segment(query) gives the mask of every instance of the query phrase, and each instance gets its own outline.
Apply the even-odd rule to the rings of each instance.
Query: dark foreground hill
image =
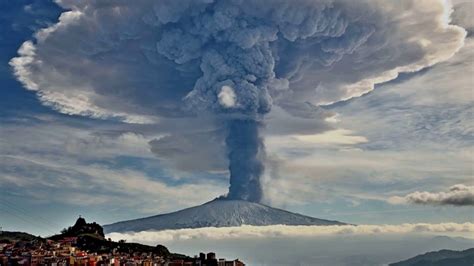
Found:
[[[85,219],[81,217],[79,217],[74,225],[69,227],[62,230],[60,234],[49,237],[49,239],[56,240],[62,239],[66,237],[76,237],[86,235],[92,236],[95,238],[100,239],[104,239],[104,234],[102,226],[94,222],[90,223],[87,223]]]
[[[474,248],[461,251],[446,250],[442,250],[433,252],[424,253],[426,254],[416,256],[407,260],[395,263],[390,264],[390,266],[470,266],[474,265]]]
[[[65,229],[59,234],[45,238],[37,237],[27,233],[21,232],[16,232],[0,231],[0,243],[16,243],[16,245],[33,247],[46,244],[50,240],[56,242],[60,242],[66,240],[71,241],[73,238],[74,246],[83,251],[91,253],[106,254],[116,252],[127,254],[141,253],[153,254],[164,258],[181,259],[189,258],[184,255],[172,253],[163,245],[152,246],[135,243],[128,243],[124,241],[117,242],[105,239],[102,226],[94,222],[92,223],[87,223],[85,219],[80,217],[73,226]]]
[[[36,241],[34,240],[40,241],[45,240],[41,238],[24,232],[16,232],[4,231],[0,231],[0,243],[8,243],[22,241],[27,242]]]
[[[186,228],[219,227],[225,227],[245,225],[254,225],[259,226],[283,224],[284,225],[344,225],[340,222],[315,218],[283,210],[252,202],[237,200],[216,199],[201,205],[174,212],[138,219],[114,223],[104,226],[105,233],[118,232],[135,232],[149,230],[181,229]]]
[[[127,243],[124,241],[115,242],[110,240],[105,239],[103,227],[94,222],[92,223],[87,223],[85,219],[80,217],[73,226],[63,230],[60,234],[49,237],[49,239],[57,241],[70,237],[74,237],[77,238],[76,242],[76,246],[82,250],[89,252],[100,253],[110,253],[114,250],[121,253],[132,254],[136,252],[141,253],[152,253],[159,256],[166,257],[171,257],[175,258],[184,257],[183,255],[170,253],[166,247],[161,245],[154,246],[150,246],[137,243]]]

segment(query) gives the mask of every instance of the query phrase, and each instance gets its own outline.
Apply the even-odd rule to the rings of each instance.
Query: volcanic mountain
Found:
[[[135,232],[149,230],[159,230],[210,227],[227,227],[244,225],[254,225],[258,226],[284,224],[285,225],[345,225],[340,222],[315,218],[271,207],[258,203],[240,200],[231,200],[218,198],[204,204],[174,212],[144,218],[125,221],[115,223],[103,226],[106,233],[117,232]]]

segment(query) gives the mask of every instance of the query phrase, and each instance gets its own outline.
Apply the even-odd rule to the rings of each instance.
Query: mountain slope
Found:
[[[138,219],[114,223],[109,225],[104,225],[105,233],[153,230],[180,229],[185,228],[216,227],[224,227],[245,225],[273,225],[277,224],[294,225],[341,225],[344,223],[334,221],[319,219],[298,214],[256,203],[239,200],[216,199],[202,205],[185,209],[175,212]]]
[[[389,266],[470,266],[474,265],[474,248],[473,248],[462,251],[442,250],[433,252],[429,252],[425,254],[416,256],[407,260],[391,264]]]
[[[45,240],[41,238],[24,232],[14,232],[4,231],[0,231],[0,243],[7,243],[17,241],[28,241],[26,242],[37,240],[41,241]]]

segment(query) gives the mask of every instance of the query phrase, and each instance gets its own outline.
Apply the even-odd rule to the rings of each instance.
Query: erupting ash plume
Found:
[[[258,202],[262,200],[262,189],[260,178],[264,170],[263,162],[264,146],[259,134],[262,117],[271,110],[272,98],[284,93],[288,88],[288,76],[299,71],[305,65],[292,65],[298,54],[305,50],[317,50],[320,55],[305,67],[310,67],[317,62],[323,65],[329,65],[365,42],[374,31],[374,27],[365,21],[350,23],[351,18],[342,14],[341,9],[321,3],[317,5],[311,1],[302,1],[292,5],[285,1],[275,1],[271,4],[267,1],[186,1],[184,5],[171,4],[158,6],[161,13],[167,14],[157,18],[163,23],[161,37],[157,44],[157,52],[179,65],[189,64],[199,64],[202,75],[195,83],[193,90],[184,97],[188,110],[211,111],[227,126],[226,144],[229,162],[230,180],[229,199],[239,199]],[[292,58],[284,58],[285,53],[295,53]],[[277,65],[277,60],[281,60],[281,65]],[[277,78],[277,67],[280,73]]]
[[[226,139],[226,143],[228,150],[230,177],[230,185],[228,199],[241,199],[256,202],[260,202],[262,198],[262,187],[260,181],[260,177],[264,170],[262,160],[264,152],[264,145],[262,140],[259,135],[259,126],[258,122],[250,120],[234,120],[229,122],[228,134]]]
[[[26,41],[19,50],[19,57],[12,59],[11,64],[17,77],[28,89],[37,91],[41,101],[63,113],[84,115],[105,119],[112,118],[131,123],[155,123],[168,118],[210,117],[215,125],[224,127],[230,177],[230,187],[228,198],[259,202],[263,198],[260,178],[264,170],[263,161],[265,153],[260,130],[265,121],[265,116],[275,105],[288,114],[312,123],[321,111],[318,105],[331,103],[359,96],[373,89],[374,85],[396,78],[399,72],[413,72],[451,57],[462,45],[465,34],[463,29],[449,24],[446,1],[428,1],[404,0],[404,5],[397,1],[369,0],[360,1],[318,0],[149,0],[123,1],[55,0],[66,10],[60,17],[58,23],[36,33],[36,42]],[[425,19],[420,22],[420,13]]]

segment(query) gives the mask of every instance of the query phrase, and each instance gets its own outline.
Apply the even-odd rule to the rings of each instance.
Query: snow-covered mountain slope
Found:
[[[126,232],[135,231],[176,229],[189,228],[212,227],[224,227],[245,225],[274,225],[278,224],[293,225],[342,225],[343,223],[336,221],[324,220],[298,214],[256,203],[239,200],[216,199],[202,205],[185,209],[175,212],[153,216],[145,218],[119,222],[104,226],[105,233],[118,232]]]

